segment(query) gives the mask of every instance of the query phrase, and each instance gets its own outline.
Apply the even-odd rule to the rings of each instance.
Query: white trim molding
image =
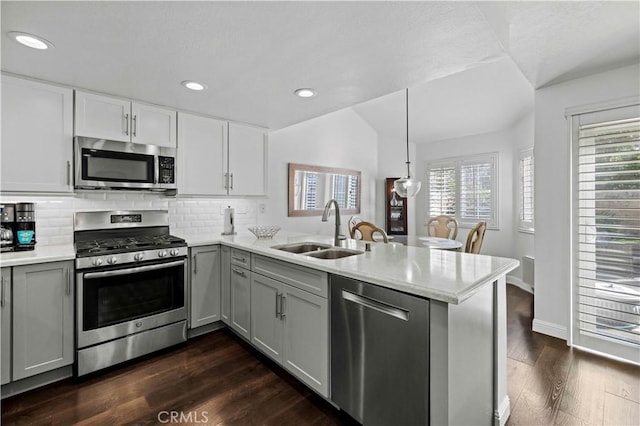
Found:
[[[568,336],[566,327],[544,321],[533,319],[532,329],[533,331],[561,339],[566,341]]]
[[[524,282],[523,282],[521,278],[515,276],[507,275],[506,280],[507,284],[510,284],[520,288],[521,289],[529,293],[534,294],[534,290],[533,286],[530,285]]]
[[[494,411],[494,426],[504,426],[506,423],[510,415],[510,400],[508,396],[505,396],[501,402],[497,410]]]

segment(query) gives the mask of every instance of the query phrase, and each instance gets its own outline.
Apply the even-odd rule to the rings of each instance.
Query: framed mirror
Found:
[[[338,202],[341,214],[360,214],[361,184],[361,172],[355,170],[288,163],[288,216],[321,216],[325,205],[329,200],[334,199]]]

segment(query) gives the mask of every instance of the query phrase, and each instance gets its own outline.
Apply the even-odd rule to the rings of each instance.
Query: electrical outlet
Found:
[[[266,212],[266,204],[262,203],[260,204],[259,205],[259,211],[262,215],[263,214]]]

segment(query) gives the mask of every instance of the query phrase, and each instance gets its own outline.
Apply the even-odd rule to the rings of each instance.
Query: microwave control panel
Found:
[[[158,156],[159,170],[159,183],[171,184],[175,183],[175,157]]]

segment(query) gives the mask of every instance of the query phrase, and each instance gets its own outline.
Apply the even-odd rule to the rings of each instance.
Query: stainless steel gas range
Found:
[[[77,376],[83,375],[185,341],[187,324],[186,296],[187,270],[186,263],[187,245],[184,240],[169,234],[168,212],[162,210],[79,212],[74,216],[74,239],[76,251],[77,319],[76,324]]]

